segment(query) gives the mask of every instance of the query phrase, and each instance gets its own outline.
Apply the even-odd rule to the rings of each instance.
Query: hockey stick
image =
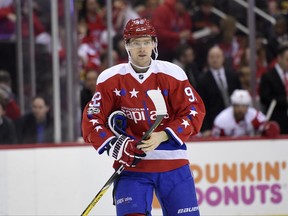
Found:
[[[266,114],[266,121],[269,121],[271,117],[275,107],[277,103],[276,99],[273,99],[270,104],[268,110]]]
[[[167,114],[167,110],[164,98],[160,90],[150,90],[146,92],[152,101],[156,109],[156,118],[155,122],[151,127],[143,136],[139,142],[149,137],[152,132],[156,129],[163,119],[166,114]],[[81,215],[82,216],[87,216],[92,209],[105,193],[116,179],[117,179],[125,168],[125,166],[121,165],[113,174],[108,180],[105,184],[86,208]]]

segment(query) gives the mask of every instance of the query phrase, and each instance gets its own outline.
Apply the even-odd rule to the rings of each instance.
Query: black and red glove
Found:
[[[137,148],[137,141],[132,139],[131,138],[124,135],[121,135],[117,138],[112,139],[112,140],[109,145],[109,149],[107,151],[108,155],[120,163],[128,167],[135,167],[138,162],[143,158],[146,156],[145,152]]]

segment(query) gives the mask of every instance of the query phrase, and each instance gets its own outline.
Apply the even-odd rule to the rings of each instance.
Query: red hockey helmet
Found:
[[[123,36],[125,41],[130,39],[133,38],[142,37],[147,36],[156,37],[156,33],[155,28],[151,25],[150,21],[144,18],[138,18],[136,19],[130,19],[126,25],[124,31],[124,36]]]

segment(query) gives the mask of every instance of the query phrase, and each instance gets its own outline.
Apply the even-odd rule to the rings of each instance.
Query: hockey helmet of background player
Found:
[[[230,98],[231,100],[232,105],[245,105],[249,106],[251,105],[251,101],[252,101],[251,97],[248,91],[247,90],[237,89],[235,90],[234,90]]]
[[[125,27],[124,32],[123,39],[124,37],[125,42],[127,42],[132,38],[136,38],[140,37],[151,36],[154,41],[157,42],[157,37],[155,29],[151,24],[149,20],[144,18],[139,18],[135,19],[130,19],[127,23]]]

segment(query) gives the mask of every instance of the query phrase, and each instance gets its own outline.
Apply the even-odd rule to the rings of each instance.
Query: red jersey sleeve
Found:
[[[194,88],[192,87],[187,79],[184,80],[176,83],[171,84],[172,87],[168,103],[169,103],[172,115],[174,114],[174,116],[170,118],[174,119],[168,123],[165,130],[180,146],[192,135],[196,135],[200,130],[206,112],[204,104],[201,98]]]
[[[104,85],[101,83],[96,85],[96,91],[90,102],[86,106],[83,112],[82,126],[83,138],[86,143],[91,143],[100,155],[105,150],[105,146],[109,143],[111,139],[115,137],[108,127],[107,124],[108,115],[115,109],[115,105],[116,101],[112,94],[113,90],[109,89],[108,90],[109,86],[114,86],[109,84]]]

